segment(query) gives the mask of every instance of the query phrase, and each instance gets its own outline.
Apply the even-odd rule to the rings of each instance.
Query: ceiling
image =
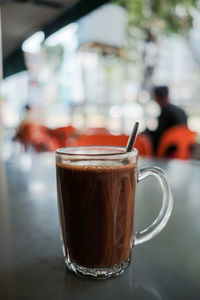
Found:
[[[4,77],[8,76],[20,70],[25,68],[23,58],[23,54],[21,48],[21,43],[38,30],[43,30],[46,38],[53,33],[64,26],[78,19],[109,0],[1,0],[2,37],[2,41],[4,65]]]

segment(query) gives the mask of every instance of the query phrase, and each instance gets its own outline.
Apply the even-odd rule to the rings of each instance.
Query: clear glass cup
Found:
[[[58,204],[59,217],[62,243],[65,260],[68,269],[83,277],[90,277],[100,279],[122,274],[131,261],[131,251],[132,247],[151,239],[161,231],[165,226],[172,212],[173,202],[171,190],[167,177],[163,170],[156,167],[150,167],[138,169],[137,165],[138,159],[138,152],[135,148],[127,154],[124,147],[102,146],[90,146],[86,147],[75,147],[58,149],[56,152],[56,161]],[[137,183],[149,176],[153,176],[157,178],[161,186],[163,194],[161,209],[158,216],[150,226],[140,232],[135,231],[134,226],[135,195]]]

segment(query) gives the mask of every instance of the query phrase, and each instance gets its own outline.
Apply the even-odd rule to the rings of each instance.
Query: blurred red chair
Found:
[[[190,158],[191,156],[192,146],[194,146],[196,141],[197,135],[197,133],[190,130],[186,126],[182,125],[178,125],[170,128],[163,134],[159,143],[157,152],[157,156],[161,158],[176,158],[186,160]]]
[[[127,143],[129,136],[124,134],[118,135],[107,134],[101,135],[103,134],[99,134],[97,135],[82,135],[78,137],[73,145],[74,146],[87,146],[92,145],[96,146],[98,145],[117,146],[121,146],[125,147]],[[142,134],[139,134],[136,139],[135,146],[138,150],[140,155],[145,156],[150,156],[152,153],[152,147],[150,142],[147,137]]]

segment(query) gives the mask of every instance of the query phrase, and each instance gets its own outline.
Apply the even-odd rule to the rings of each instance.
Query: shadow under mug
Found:
[[[61,237],[65,262],[68,269],[83,277],[90,277],[100,279],[122,274],[130,262],[132,247],[151,239],[161,231],[165,226],[172,212],[173,202],[171,190],[167,177],[163,170],[156,167],[150,167],[138,169],[137,165],[138,159],[138,152],[135,148],[130,152],[126,153],[124,147],[100,146],[90,146],[86,147],[81,147],[61,148],[56,151],[56,161],[58,206]],[[163,193],[161,209],[158,216],[150,226],[140,232],[135,231],[134,226],[135,195],[137,183],[149,176],[153,176],[158,179]]]

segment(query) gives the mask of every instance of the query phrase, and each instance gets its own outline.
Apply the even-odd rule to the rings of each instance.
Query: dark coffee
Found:
[[[88,165],[64,164],[57,163],[57,176],[58,200],[61,228],[62,226],[62,237],[65,249],[68,249],[66,255],[70,257],[71,262],[85,267],[96,268],[110,267],[121,263],[127,259],[130,255],[133,230],[133,222],[136,176],[136,165],[132,163],[123,165],[107,166]]]

